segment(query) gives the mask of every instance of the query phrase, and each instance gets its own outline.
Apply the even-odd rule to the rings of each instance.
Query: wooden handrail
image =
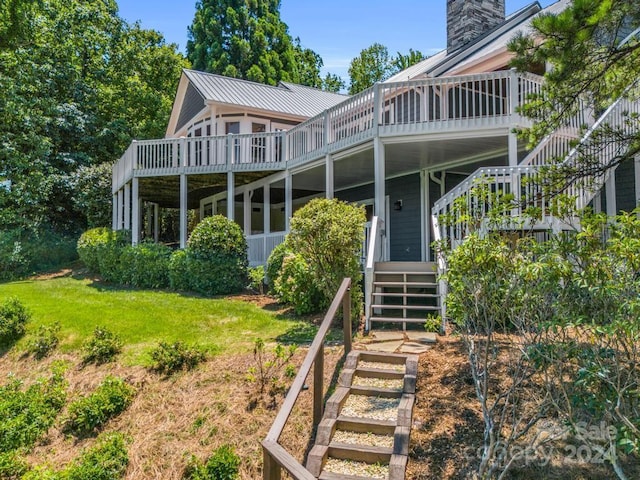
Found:
[[[351,349],[351,298],[350,294],[351,278],[344,278],[331,304],[284,401],[282,406],[265,439],[262,443],[264,460],[263,473],[263,480],[278,480],[281,476],[281,469],[285,469],[294,480],[311,480],[315,478],[290,454],[278,443],[279,439],[297,400],[305,384],[306,378],[314,365],[313,409],[314,417],[314,428],[320,422],[323,410],[324,346],[324,342],[332,322],[341,305],[343,312],[344,355],[348,355]]]

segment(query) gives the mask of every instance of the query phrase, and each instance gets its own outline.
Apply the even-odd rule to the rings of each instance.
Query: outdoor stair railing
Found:
[[[310,372],[313,366],[313,424],[314,430],[322,419],[324,406],[324,342],[332,322],[337,314],[338,310],[342,305],[344,344],[344,353],[345,357],[351,350],[352,331],[351,326],[351,299],[350,295],[351,279],[345,278],[338,290],[312,343],[299,371],[294,380],[279,412],[262,444],[263,450],[263,480],[280,480],[282,473],[282,469],[286,471],[293,480],[315,480],[314,476],[291,454],[279,443],[280,437],[290,416]]]
[[[377,216],[374,216],[371,222],[366,253],[366,259],[364,267],[365,314],[366,316],[366,330],[370,331],[370,323],[369,319],[371,314],[371,306],[373,303],[373,290],[375,271],[375,266],[376,262],[380,262],[386,260],[386,253],[385,249],[386,239],[386,234],[384,221]]]
[[[438,230],[438,237],[452,247],[459,245],[470,232],[479,226],[473,223],[475,219],[482,218],[494,207],[499,204],[506,205],[503,227],[512,227],[535,226],[526,221],[528,211],[534,207],[539,215],[536,225],[553,228],[557,221],[551,214],[553,201],[540,183],[540,174],[545,166],[551,165],[552,160],[562,158],[559,154],[570,146],[570,135],[560,133],[546,137],[524,160],[521,165],[509,167],[484,167],[477,170],[435,203],[432,209],[432,223]],[[598,162],[592,165],[594,174],[585,176],[571,183],[563,193],[575,199],[578,210],[586,207],[606,180],[608,175],[606,167],[628,148],[628,142],[615,138],[605,144],[593,141],[594,137],[610,128],[629,134],[638,125],[633,125],[635,116],[640,115],[640,101],[621,96],[608,108],[585,134],[577,145],[571,149],[558,165],[568,167],[575,165],[578,158],[587,154]],[[480,186],[481,194],[475,189]]]
[[[481,128],[510,125],[520,118],[517,112],[530,95],[539,92],[542,84],[542,77],[531,74],[512,71],[500,71],[487,73],[413,80],[389,83],[379,83],[285,132],[180,138],[134,141],[113,168],[113,191],[115,192],[133,177],[135,171],[143,171],[151,175],[169,174],[184,171],[195,173],[216,170],[274,170],[301,164],[361,143],[382,133],[388,135],[446,131],[453,128]]]

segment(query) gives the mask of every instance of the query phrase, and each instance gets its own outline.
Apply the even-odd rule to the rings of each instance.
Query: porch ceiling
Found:
[[[139,193],[143,201],[149,201],[157,203],[164,208],[179,208],[180,200],[180,176],[159,176],[157,177],[140,177],[139,182]],[[227,174],[204,174],[200,175],[187,175],[188,199],[188,209],[199,208],[199,203],[201,199],[220,192],[226,190],[227,180]],[[274,172],[263,172],[240,172],[235,174],[235,185],[239,186],[247,184],[269,175]]]

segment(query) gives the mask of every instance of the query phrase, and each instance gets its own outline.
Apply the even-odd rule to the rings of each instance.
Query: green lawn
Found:
[[[255,338],[260,337],[268,341],[290,337],[300,340],[300,334],[310,340],[314,334],[314,330],[298,320],[264,309],[245,301],[221,298],[204,298],[187,296],[172,292],[127,289],[108,286],[86,279],[65,277],[46,280],[29,280],[0,284],[0,300],[10,296],[18,297],[32,312],[33,317],[28,327],[26,336],[17,346],[18,351],[38,325],[60,322],[61,351],[78,350],[85,339],[90,336],[97,325],[104,326],[121,336],[125,345],[121,359],[128,364],[148,364],[147,351],[159,341],[173,341],[180,340],[205,346],[212,353],[230,353],[248,351],[252,346]]]

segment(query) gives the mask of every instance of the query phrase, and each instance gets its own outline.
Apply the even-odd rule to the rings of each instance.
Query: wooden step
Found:
[[[421,293],[405,292],[407,293],[399,292],[372,292],[372,296],[385,297],[390,297],[425,298],[439,298],[441,295],[437,293]]]
[[[419,288],[434,288],[438,286],[438,284],[434,282],[413,282],[391,281],[374,281],[373,283],[374,287],[396,287]]]
[[[405,377],[405,373],[399,371],[387,369],[381,369],[365,367],[357,367],[355,371],[356,376],[367,378],[395,379],[401,379]]]
[[[388,317],[371,317],[369,322],[383,322],[404,323],[424,323],[426,318],[396,317]],[[436,307],[433,308],[436,310]]]
[[[397,398],[402,396],[402,391],[380,387],[363,386],[353,385],[350,388],[350,394],[357,395],[370,396],[386,398]]]
[[[375,271],[401,271],[411,273],[434,273],[437,268],[437,264],[434,262],[376,262],[374,266]]]
[[[413,305],[391,304],[373,304],[370,308],[379,309],[385,309],[390,310],[394,309],[413,310],[438,310],[441,308],[436,305]]]
[[[369,432],[380,434],[390,434],[394,432],[396,427],[396,422],[392,420],[382,420],[366,418],[350,417],[341,415],[336,418],[336,429],[347,430],[364,433]]]
[[[328,456],[335,458],[346,460],[350,460],[368,463],[389,463],[393,452],[393,448],[380,447],[365,445],[359,445],[331,442],[328,448]]]
[[[323,471],[318,478],[320,480],[373,480],[372,477],[367,477],[355,476],[351,475],[339,474],[331,472]]]

